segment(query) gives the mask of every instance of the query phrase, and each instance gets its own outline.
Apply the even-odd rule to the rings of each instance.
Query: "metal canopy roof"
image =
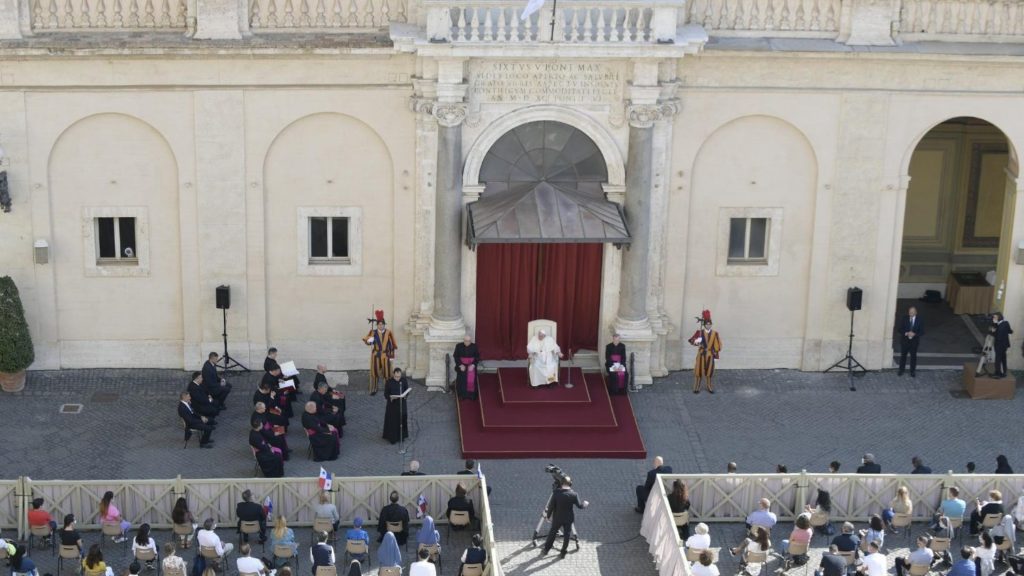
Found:
[[[495,142],[481,166],[481,180],[487,183],[481,199],[468,205],[468,241],[471,247],[479,243],[591,243],[604,242],[627,245],[631,240],[621,207],[605,198],[601,183],[607,180],[607,169],[601,152],[590,138],[574,127],[556,122],[542,121],[522,125],[510,131]]]

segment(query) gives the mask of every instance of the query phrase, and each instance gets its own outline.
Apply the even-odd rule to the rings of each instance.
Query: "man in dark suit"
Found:
[[[242,502],[237,503],[236,507],[237,527],[241,534],[240,526],[243,521],[250,522],[255,521],[259,523],[259,537],[261,545],[266,539],[266,512],[261,504],[252,501],[252,494],[250,490],[246,489],[242,494]],[[248,542],[248,534],[242,534],[242,542]]]
[[[552,548],[560,528],[563,533],[563,541],[560,553],[560,558],[564,558],[567,552],[574,521],[574,507],[583,509],[589,506],[589,501],[580,502],[579,496],[572,489],[572,482],[570,477],[566,476],[560,487],[554,491],[545,512],[551,523],[551,527],[540,556],[546,555]]]
[[[916,307],[911,306],[901,322],[900,326],[901,344],[901,352],[898,376],[902,376],[906,367],[907,356],[910,355],[910,373],[911,377],[916,377],[917,354],[920,338],[924,333],[924,329],[920,317],[918,316]]]
[[[993,313],[993,323],[995,326],[994,336],[995,368],[996,373],[994,378],[1004,378],[1007,374],[1007,351],[1010,346],[1009,336],[1013,333],[1009,323],[1001,313],[1002,312]]]
[[[657,479],[657,474],[668,474],[672,473],[672,467],[664,465],[662,456],[656,456],[653,461],[653,469],[647,472],[645,483],[642,485],[637,485],[635,489],[636,492],[637,504],[634,510],[638,513],[643,513],[646,501]]]
[[[207,359],[202,368],[203,382],[210,395],[221,409],[225,409],[225,402],[228,395],[231,391],[232,385],[220,376],[217,371],[216,364],[219,359],[219,355],[215,352],[210,352]]]
[[[422,476],[427,475],[420,471],[420,462],[417,460],[412,460],[409,464],[409,470],[401,473],[400,476]]]
[[[462,475],[476,475],[477,471],[474,469],[478,466],[474,459],[466,459],[465,462],[465,468],[455,474]],[[492,487],[489,483],[487,487],[487,493],[489,497],[492,492]]]
[[[408,510],[403,506],[399,504],[399,495],[397,491],[392,491],[389,496],[390,503],[382,508],[379,516],[378,529],[378,542],[383,541],[384,535],[388,530],[387,525],[388,522],[396,523],[400,521],[402,528],[400,532],[395,533],[396,540],[400,546],[404,546],[409,536],[409,528],[410,516]]]
[[[192,372],[192,380],[187,387],[187,391],[190,397],[190,405],[193,411],[198,414],[205,417],[212,423],[213,419],[217,416],[219,410],[203,383],[203,378],[200,371]]]
[[[206,417],[198,415],[192,408],[190,401],[190,395],[187,391],[181,393],[178,408],[178,416],[185,422],[189,429],[201,431],[200,444],[200,448],[212,448],[212,441],[210,438],[213,428]]]
[[[861,474],[881,474],[881,466],[874,461],[874,456],[870,453],[866,453],[862,458],[862,464],[856,469],[856,473]]]

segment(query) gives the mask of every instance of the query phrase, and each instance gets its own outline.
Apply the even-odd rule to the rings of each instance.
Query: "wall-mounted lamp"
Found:
[[[49,247],[47,241],[42,239],[38,239],[34,243],[33,255],[35,264],[47,264],[49,256]]]

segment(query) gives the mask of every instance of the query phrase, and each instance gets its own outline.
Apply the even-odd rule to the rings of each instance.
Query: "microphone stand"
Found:
[[[568,355],[568,361],[569,365],[567,378],[567,382],[565,385],[565,389],[572,389],[574,386],[571,381],[571,377],[573,366],[572,355],[571,348]]]
[[[405,405],[407,400],[407,396],[405,397],[399,398],[399,436],[400,438],[398,454],[405,455],[407,451],[405,444],[405,432],[408,427],[405,421]],[[403,382],[405,379],[403,375]]]

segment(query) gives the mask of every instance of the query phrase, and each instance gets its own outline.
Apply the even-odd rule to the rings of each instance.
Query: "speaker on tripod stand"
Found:
[[[230,356],[228,349],[227,327],[226,314],[231,305],[230,288],[227,284],[216,287],[215,299],[217,309],[222,310],[223,324],[223,330],[222,334],[224,347],[224,354],[216,364],[225,371],[235,370],[249,372],[248,368]]]
[[[852,356],[852,347],[854,336],[854,313],[862,308],[863,290],[855,286],[847,289],[846,306],[850,313],[851,318],[850,323],[850,330],[848,344],[848,349],[845,357],[841,359],[824,371],[826,373],[836,370],[845,370],[848,375],[849,387],[852,392],[856,390],[853,380],[854,371],[859,370],[862,374],[868,371]]]

